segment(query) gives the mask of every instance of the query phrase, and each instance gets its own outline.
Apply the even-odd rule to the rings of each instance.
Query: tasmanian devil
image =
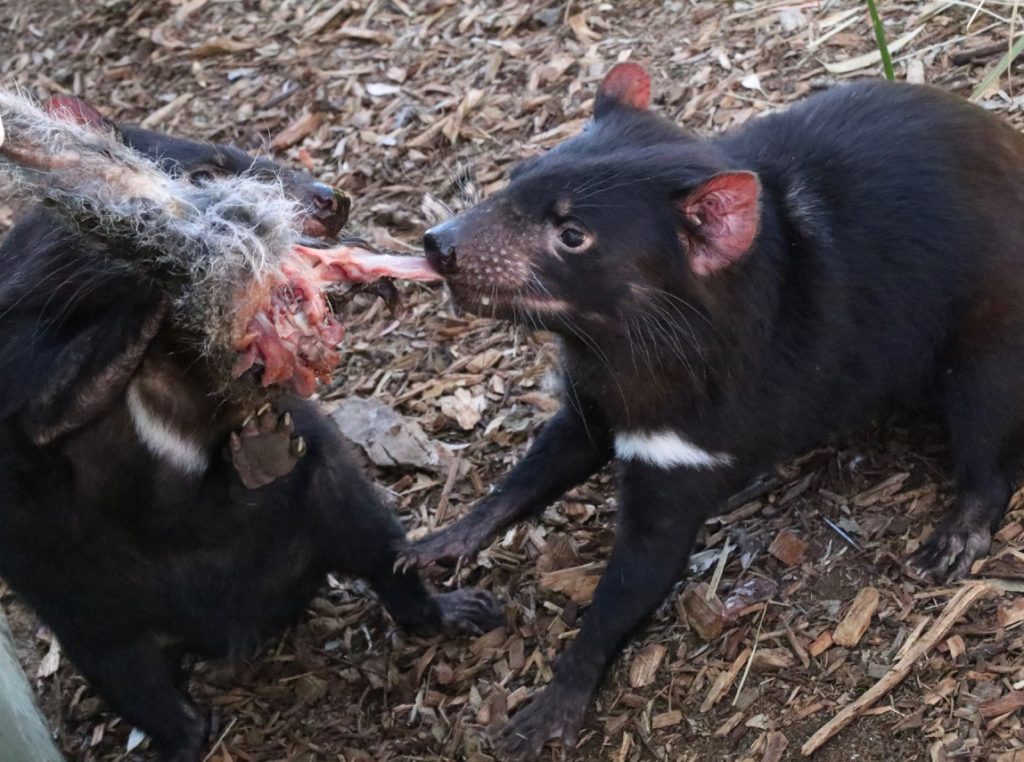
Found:
[[[411,548],[410,559],[421,563],[474,554],[507,524],[535,512],[612,459],[617,461],[620,497],[618,539],[581,631],[560,660],[553,682],[505,728],[500,744],[511,758],[533,758],[549,738],[572,742],[605,668],[632,631],[654,610],[683,571],[699,527],[724,501],[765,468],[888,406],[936,399],[950,433],[960,498],[915,557],[919,566],[939,577],[963,575],[986,549],[1009,499],[1024,413],[1024,137],[980,108],[933,88],[872,82],[838,87],[720,137],[700,138],[649,112],[650,78],[640,66],[625,63],[610,70],[596,95],[593,120],[580,135],[517,167],[506,190],[426,233],[427,256],[445,274],[458,306],[560,333],[564,350],[564,402],[519,464],[466,518]]]
[[[0,248],[0,572],[53,629],[73,663],[116,710],[151,736],[165,759],[193,762],[201,758],[208,724],[181,687],[177,663],[182,650],[233,656],[259,645],[299,616],[330,571],[365,577],[399,625],[422,631],[474,632],[494,626],[498,618],[493,599],[473,589],[431,596],[416,573],[393,570],[404,532],[347,455],[331,422],[313,404],[290,394],[272,398],[258,388],[243,401],[216,390],[207,361],[177,322],[168,320],[161,291],[118,263],[132,258],[95,256],[95,247],[116,246],[69,227],[44,207],[14,227]],[[122,141],[201,185],[216,176],[252,173],[276,176],[307,209],[304,227],[311,236],[334,236],[347,219],[348,200],[310,177],[230,147],[182,140],[129,126],[118,129]],[[116,129],[85,103],[64,99],[59,108],[98,129]]]

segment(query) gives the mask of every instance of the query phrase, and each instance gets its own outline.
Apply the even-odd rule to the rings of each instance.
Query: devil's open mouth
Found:
[[[235,349],[240,355],[233,371],[236,377],[259,365],[263,368],[260,381],[263,386],[278,384],[290,385],[296,393],[305,396],[312,394],[318,380],[326,380],[341,360],[338,348],[346,331],[331,311],[325,292],[333,285],[345,283],[369,283],[384,278],[429,281],[441,279],[424,258],[383,254],[351,245],[326,250],[296,246],[290,258],[280,264],[275,273],[256,285],[248,285],[241,290],[237,299],[238,309],[234,323]]]

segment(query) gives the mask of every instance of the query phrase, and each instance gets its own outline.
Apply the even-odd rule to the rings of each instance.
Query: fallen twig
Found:
[[[986,45],[951,54],[950,57],[950,63],[955,66],[960,66],[969,63],[980,61],[1005,52],[1008,48],[1008,44],[1005,40],[995,43]]]
[[[963,585],[949,602],[929,632],[925,635],[876,683],[858,698],[845,707],[815,733],[801,748],[803,756],[809,756],[879,700],[886,695],[909,674],[914,664],[934,646],[944,638],[953,625],[977,599],[994,593],[996,589],[984,582],[973,582]]]
[[[823,516],[822,519],[827,526],[837,533],[840,537],[842,539],[856,550],[860,551],[862,550],[861,546],[836,524],[831,521],[826,517]]]

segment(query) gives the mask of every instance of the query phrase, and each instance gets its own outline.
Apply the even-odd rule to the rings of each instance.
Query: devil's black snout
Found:
[[[335,236],[347,222],[351,208],[351,201],[344,193],[323,183],[316,182],[310,186],[309,191],[310,201],[314,209],[313,216],[324,225],[329,236]]]
[[[427,258],[433,268],[443,275],[452,275],[458,271],[456,251],[454,243],[454,237],[444,224],[430,230],[424,235],[423,244]]]

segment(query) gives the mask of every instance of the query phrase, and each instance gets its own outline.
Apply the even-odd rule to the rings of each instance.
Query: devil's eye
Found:
[[[201,186],[213,181],[215,177],[213,172],[208,170],[196,170],[198,171],[191,172],[189,176],[191,183],[197,186]]]
[[[568,226],[560,230],[559,237],[560,242],[569,249],[576,249],[581,247],[586,243],[587,237],[583,232],[576,228]]]

